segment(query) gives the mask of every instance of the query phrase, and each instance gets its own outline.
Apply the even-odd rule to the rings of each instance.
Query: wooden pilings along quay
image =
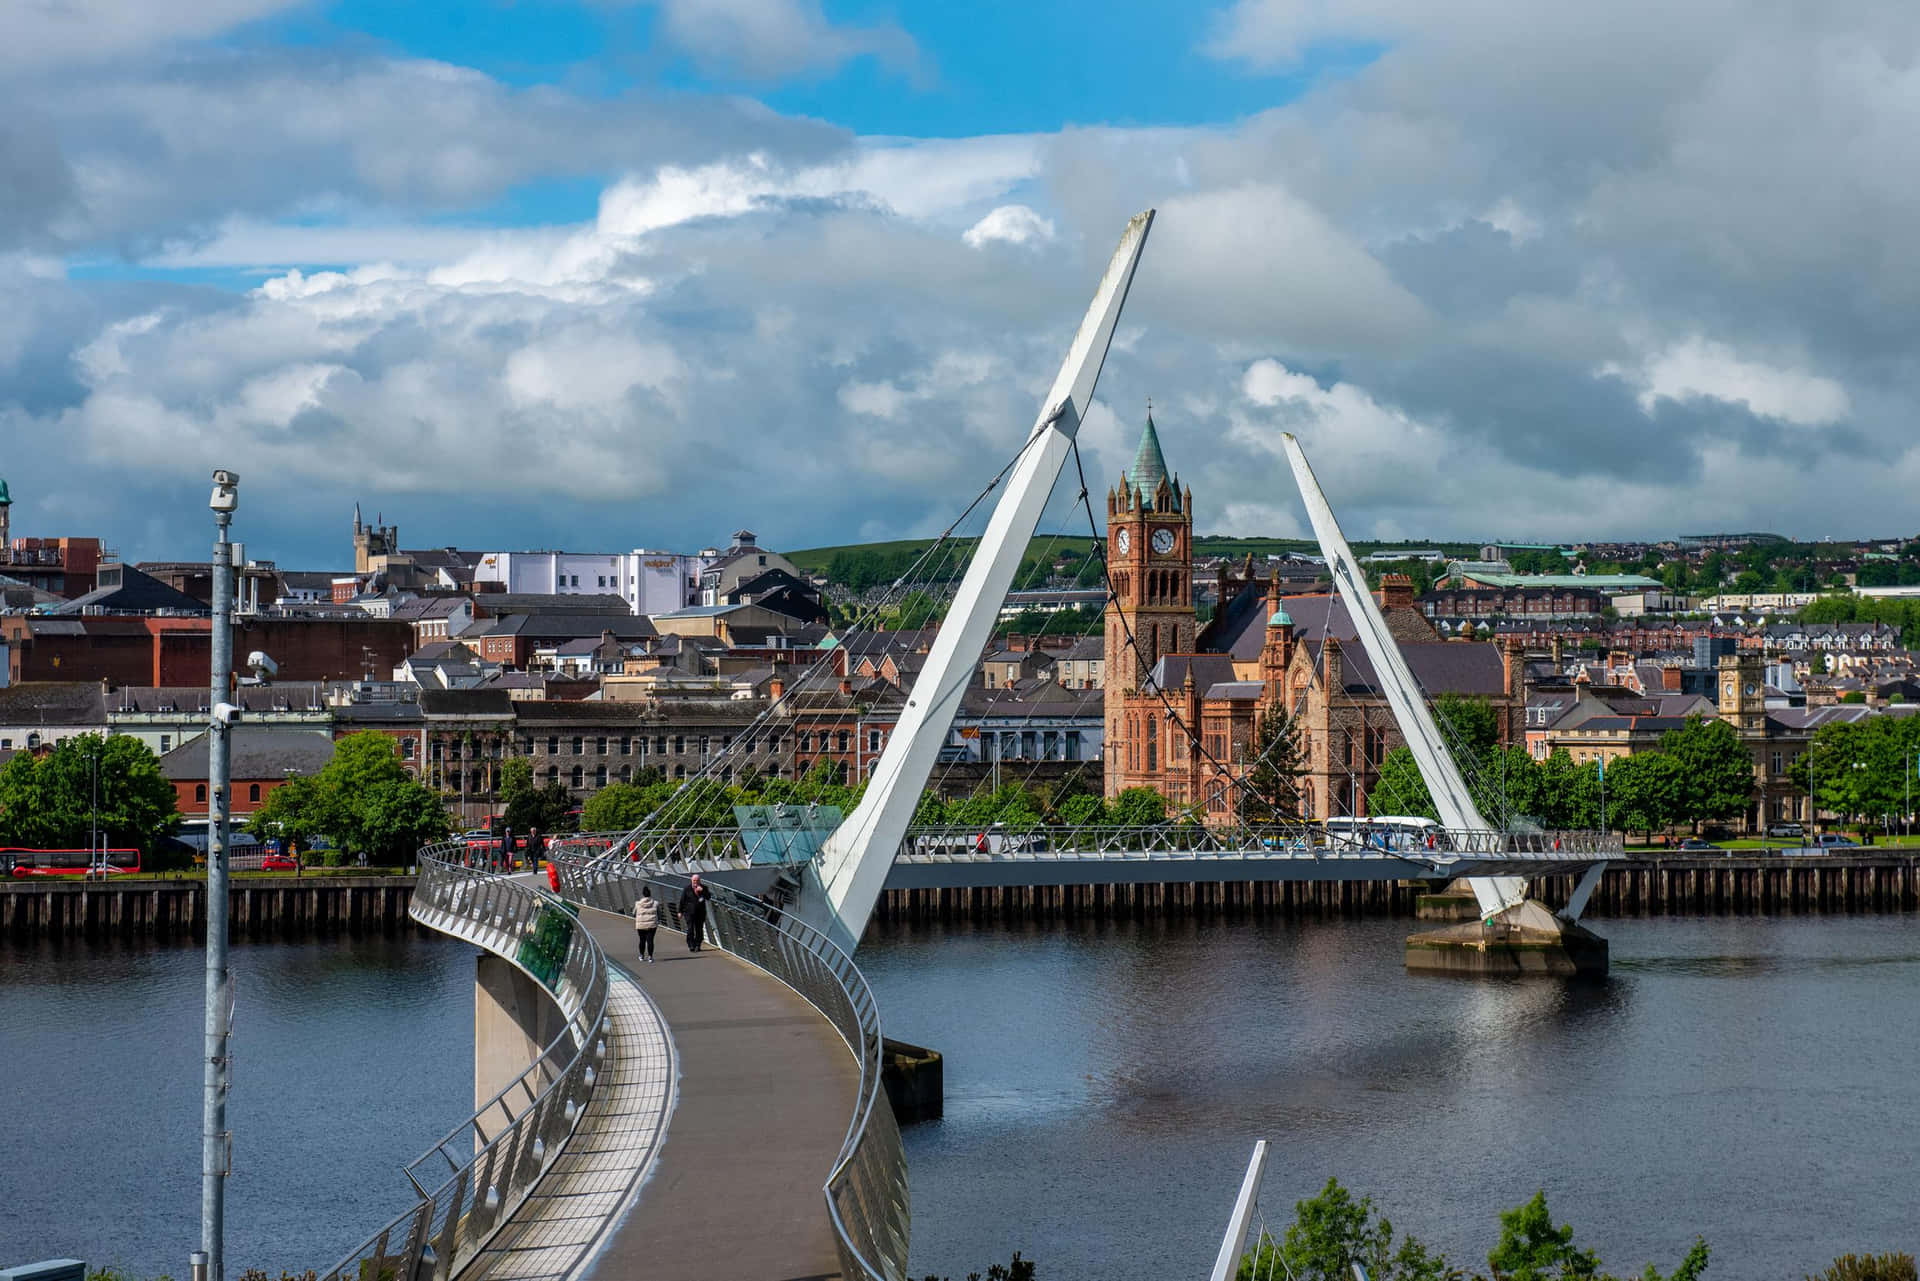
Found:
[[[94,883],[41,880],[0,883],[0,937],[17,940],[53,938],[143,938],[177,940],[204,937],[206,888],[202,881],[151,879]],[[275,939],[344,934],[394,934],[414,927],[407,913],[416,878],[399,876],[236,879],[229,887],[231,935],[240,939]]]
[[[1121,919],[1197,916],[1414,916],[1418,901],[1443,883],[1420,881],[1318,882],[1222,882],[892,890],[883,892],[874,917],[878,924],[907,924],[950,921]],[[1621,863],[1604,874],[1586,909],[1585,917],[1724,914],[1872,913],[1920,910],[1920,855],[1900,855],[1662,859]],[[1535,879],[1530,893],[1553,907],[1565,902],[1577,878],[1560,876]]]

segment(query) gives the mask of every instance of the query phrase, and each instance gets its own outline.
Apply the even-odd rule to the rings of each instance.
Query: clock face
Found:
[[[1175,544],[1175,539],[1171,530],[1162,528],[1154,531],[1151,541],[1152,548],[1157,554],[1165,555],[1172,552]]]
[[[1754,696],[1758,693],[1756,685],[1750,683],[1746,686],[1745,691],[1746,695],[1750,697]]]
[[[1130,530],[1124,527],[1117,531],[1115,545],[1118,552],[1124,555],[1130,550]]]

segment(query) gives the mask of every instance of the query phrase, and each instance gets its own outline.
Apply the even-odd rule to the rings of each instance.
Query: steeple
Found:
[[[1161,484],[1170,480],[1169,474],[1158,436],[1149,410],[1145,426],[1132,464],[1125,474],[1125,480],[1136,492],[1143,503],[1152,502]],[[1174,511],[1180,509],[1181,496],[1177,485],[1171,485]]]
[[[359,504],[356,500],[354,507],[353,528],[356,536],[362,531],[363,525],[361,509]]]

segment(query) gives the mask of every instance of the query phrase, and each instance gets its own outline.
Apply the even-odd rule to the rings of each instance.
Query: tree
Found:
[[[1167,802],[1165,797],[1155,789],[1143,786],[1124,788],[1114,799],[1108,809],[1111,821],[1117,826],[1130,827],[1154,826],[1166,822]]]
[[[371,863],[406,863],[420,846],[444,838],[450,828],[444,805],[437,794],[414,779],[399,762],[393,740],[377,732],[363,732],[336,742],[332,759],[316,776],[293,779],[275,789],[248,825],[257,833],[276,835],[298,833],[301,840],[323,835],[340,851],[363,853]]]
[[[1753,762],[1749,750],[1728,721],[1691,716],[1683,727],[1662,735],[1660,751],[1679,765],[1679,790],[1675,818],[1693,824],[1696,831],[1701,822],[1733,818],[1746,812],[1754,790]]]
[[[1247,822],[1272,823],[1298,820],[1300,811],[1297,778],[1301,771],[1297,726],[1277,698],[1269,704],[1258,717],[1253,744],[1253,761],[1244,781],[1240,804],[1241,818]]]
[[[1279,1241],[1263,1233],[1253,1250],[1243,1256],[1237,1274],[1239,1281],[1287,1275],[1299,1281],[1353,1281],[1352,1264],[1361,1262],[1376,1281],[1462,1281],[1463,1274],[1411,1236],[1403,1239],[1396,1250],[1391,1222],[1376,1214],[1370,1198],[1356,1198],[1335,1179],[1330,1179],[1318,1196],[1296,1203],[1294,1220]]]
[[[1500,1214],[1501,1234],[1488,1259],[1492,1281],[1616,1281],[1611,1275],[1601,1271],[1596,1252],[1575,1247],[1571,1225],[1554,1226],[1543,1192],[1539,1192],[1525,1204]],[[1704,1239],[1698,1239],[1671,1276],[1665,1276],[1648,1263],[1639,1281],[1697,1281],[1708,1265],[1709,1251]]]
[[[537,787],[534,782],[531,762],[523,758],[511,758],[503,763],[500,792],[503,803],[503,823],[517,833],[566,831],[572,827],[571,812],[574,806],[571,792],[558,779]],[[657,772],[645,771],[656,777]]]
[[[1890,1253],[1882,1255],[1857,1256],[1849,1254],[1836,1258],[1832,1264],[1817,1277],[1808,1277],[1806,1281],[1920,1281],[1920,1272],[1912,1255],[1904,1253]]]
[[[580,820],[583,829],[592,832],[630,831],[661,806],[673,790],[663,782],[646,785],[623,783],[612,783],[598,790],[585,803]]]
[[[1438,820],[1438,813],[1411,749],[1403,745],[1394,748],[1382,760],[1377,777],[1369,792],[1369,811],[1382,815],[1423,817]]]
[[[1653,751],[1617,758],[1607,764],[1603,783],[1607,820],[1610,829],[1646,832],[1648,836],[1679,821],[1683,788],[1682,769],[1678,762],[1661,752]]]
[[[179,819],[174,788],[159,771],[157,759],[140,740],[124,735],[82,735],[63,740],[43,755],[19,752],[0,771],[0,844],[39,848],[85,848],[97,833],[109,847],[140,848],[157,868],[161,839],[178,829]]]
[[[331,826],[327,812],[331,797],[322,789],[317,776],[297,776],[268,791],[262,803],[249,817],[246,824],[247,830],[263,840],[278,839],[289,854],[296,854],[328,831]]]

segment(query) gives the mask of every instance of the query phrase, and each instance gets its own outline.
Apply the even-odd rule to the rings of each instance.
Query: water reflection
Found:
[[[407,938],[235,946],[235,1075],[228,1113],[236,1136],[228,1205],[230,1270],[325,1267],[409,1201],[400,1168],[471,1108],[473,948],[449,941]],[[198,1235],[202,951],[193,947],[65,942],[0,948],[0,1041],[8,1071],[0,1075],[0,1113],[7,1117],[8,1152],[0,1164],[0,1261],[66,1256],[180,1277]]]
[[[1798,1275],[1849,1249],[1904,1240],[1903,1216],[1883,1190],[1902,1183],[1920,1122],[1905,1100],[1905,1066],[1920,1049],[1920,1029],[1902,1016],[1916,968],[1911,918],[1844,918],[1807,921],[1691,920],[1605,922],[1616,965],[1610,980],[1466,982],[1409,978],[1399,964],[1406,924],[1388,921],[1168,923],[898,929],[861,950],[889,1028],[946,1054],[948,1118],[907,1132],[916,1206],[914,1271],[965,1272],[1017,1247],[1040,1259],[1048,1281],[1185,1274],[1210,1255],[1253,1138],[1273,1140],[1265,1200],[1280,1213],[1334,1175],[1377,1198],[1395,1220],[1472,1266],[1491,1242],[1498,1212],[1543,1188],[1619,1272],[1676,1260],[1699,1231],[1714,1243],[1716,1275]],[[1861,1184],[1862,1196],[1835,1207],[1834,1184]]]

